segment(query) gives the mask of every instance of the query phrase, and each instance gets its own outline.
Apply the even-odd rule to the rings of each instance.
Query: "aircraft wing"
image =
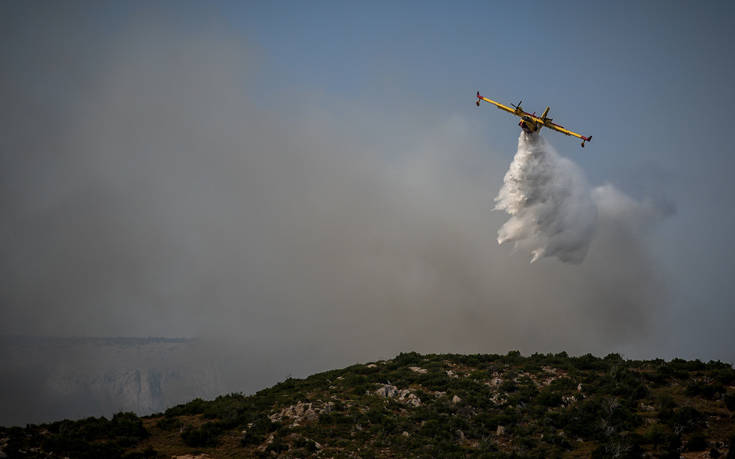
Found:
[[[511,108],[497,102],[481,96],[478,91],[477,96],[478,100],[477,103],[478,107],[479,105],[480,100],[490,103],[494,105],[499,109],[506,111],[513,114],[516,114],[515,110]]]
[[[588,138],[582,135],[569,130],[561,126],[554,123],[549,122],[545,123],[542,122],[543,126],[556,131],[567,135],[576,137],[580,139],[587,140]]]

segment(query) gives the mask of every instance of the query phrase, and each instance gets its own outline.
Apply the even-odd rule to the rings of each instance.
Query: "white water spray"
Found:
[[[526,249],[532,253],[532,263],[542,257],[556,257],[564,262],[581,263],[584,259],[595,232],[597,220],[597,208],[582,171],[571,161],[558,155],[544,139],[536,134],[521,133],[518,143],[518,150],[504,178],[504,184],[495,200],[495,210],[505,210],[512,217],[498,230],[498,243],[513,242],[515,247]]]

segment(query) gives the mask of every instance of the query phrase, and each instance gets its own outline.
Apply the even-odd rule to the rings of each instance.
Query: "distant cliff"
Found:
[[[198,340],[189,339],[147,338],[59,338],[37,337],[0,337],[0,407],[0,425],[21,424],[46,421],[55,418],[109,415],[118,411],[132,411],[140,415],[155,412],[196,397],[212,397],[221,391],[218,368],[202,356]]]

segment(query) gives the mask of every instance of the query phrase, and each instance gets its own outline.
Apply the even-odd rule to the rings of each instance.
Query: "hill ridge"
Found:
[[[567,353],[522,355],[517,350],[504,354],[434,354],[402,353],[392,359],[352,365],[345,368],[318,373],[303,379],[290,378],[252,395],[233,393],[208,401],[198,399],[143,418],[124,412],[111,418],[92,418],[16,428],[0,428],[0,447],[7,456],[38,457],[175,457],[187,454],[208,457],[469,457],[714,457],[735,455],[735,372],[732,365],[718,361],[654,360],[625,360],[619,355],[570,357]]]

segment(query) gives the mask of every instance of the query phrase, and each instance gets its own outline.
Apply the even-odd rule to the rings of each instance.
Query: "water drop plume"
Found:
[[[512,242],[515,247],[529,250],[532,256],[531,263],[543,257],[555,257],[564,262],[579,264],[584,260],[593,237],[597,220],[597,208],[583,173],[573,162],[561,156],[538,134],[521,133],[516,154],[504,178],[504,183],[495,200],[495,209],[507,212],[511,218],[498,230],[498,243]]]

